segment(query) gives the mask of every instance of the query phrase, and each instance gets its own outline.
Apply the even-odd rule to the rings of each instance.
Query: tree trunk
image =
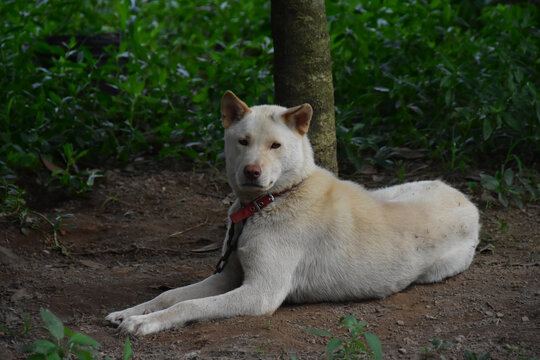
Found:
[[[333,88],[329,36],[327,26],[324,0],[271,0],[271,20],[274,45],[274,68],[275,102],[280,105],[290,107],[305,103],[309,103],[314,108],[314,113],[310,129],[308,134],[314,150],[316,163],[337,174],[337,159]]]

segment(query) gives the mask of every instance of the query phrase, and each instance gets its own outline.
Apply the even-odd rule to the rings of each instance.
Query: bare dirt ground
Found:
[[[23,236],[17,227],[0,223],[0,324],[18,334],[26,316],[31,316],[34,326],[42,325],[39,315],[40,307],[51,309],[71,330],[83,332],[100,342],[102,354],[121,359],[126,336],[103,320],[107,314],[150,299],[165,290],[199,281],[212,273],[219,256],[219,246],[225,233],[228,188],[224,178],[217,172],[198,172],[153,168],[138,169],[131,166],[126,169],[109,171],[106,179],[84,198],[58,201],[54,195],[34,192],[32,206],[45,214],[74,214],[73,218],[65,220],[58,237],[69,251],[69,257],[49,249],[52,233],[42,224],[44,232],[32,231]],[[533,203],[523,210],[512,208],[487,208],[482,204],[482,240],[473,264],[468,271],[437,284],[411,286],[407,290],[384,299],[360,302],[284,305],[273,316],[257,317],[243,316],[195,324],[145,337],[130,337],[136,359],[287,359],[293,356],[303,359],[323,359],[326,339],[302,331],[311,328],[326,329],[342,337],[346,335],[338,323],[340,317],[350,315],[367,322],[369,330],[381,339],[385,359],[417,359],[433,337],[451,341],[454,345],[444,353],[448,359],[463,359],[464,349],[480,354],[490,352],[493,359],[515,359],[540,355],[540,207]],[[13,335],[0,330],[0,359],[17,359],[26,357],[18,348],[44,334],[38,331],[23,335]],[[393,176],[379,176],[375,184],[368,175],[358,179],[369,187],[381,187],[392,183]],[[464,182],[450,181],[465,190]],[[472,196],[476,203],[481,203],[477,196]]]

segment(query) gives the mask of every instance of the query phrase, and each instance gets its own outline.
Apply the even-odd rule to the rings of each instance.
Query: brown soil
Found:
[[[199,281],[212,273],[219,256],[218,248],[224,235],[229,191],[224,178],[217,172],[188,172],[158,169],[131,169],[110,171],[105,182],[84,198],[53,203],[45,194],[35,195],[42,213],[75,215],[63,221],[59,238],[69,251],[69,257],[50,249],[51,233],[39,220],[34,220],[45,232],[31,231],[25,236],[14,226],[0,224],[0,323],[5,328],[0,333],[0,359],[19,359],[25,356],[19,349],[20,345],[30,343],[44,333],[37,330],[24,335],[19,335],[25,316],[31,316],[34,326],[42,325],[39,315],[40,307],[51,309],[70,329],[89,335],[101,343],[100,352],[121,359],[126,336],[103,320],[107,314],[150,299],[165,290]],[[323,359],[326,338],[302,332],[311,328],[326,329],[342,337],[346,336],[338,322],[340,317],[351,315],[368,323],[368,330],[376,334],[382,342],[384,359],[416,359],[432,337],[450,341],[454,345],[444,353],[447,358],[463,359],[465,349],[479,354],[490,352],[493,359],[517,359],[520,351],[526,356],[538,356],[540,352],[540,252],[539,205],[531,204],[525,209],[483,208],[481,242],[473,265],[466,272],[437,284],[412,286],[404,291],[384,299],[360,302],[284,305],[273,316],[257,317],[243,316],[195,324],[145,337],[131,337],[135,359],[275,359],[296,356],[301,359]],[[387,185],[391,179],[378,176],[378,184],[368,183],[368,187]],[[15,333],[9,335],[6,327]]]

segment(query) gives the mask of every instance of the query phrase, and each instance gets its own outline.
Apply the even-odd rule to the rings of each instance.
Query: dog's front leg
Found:
[[[242,270],[237,255],[233,253],[230,257],[228,263],[223,272],[213,275],[200,282],[186,286],[170,290],[163,293],[151,300],[121,311],[114,312],[108,315],[106,319],[115,324],[119,324],[130,316],[146,314],[168,308],[177,303],[187,300],[194,299],[222,294],[240,286],[242,279]]]
[[[278,253],[273,249],[268,249],[265,255],[249,253],[249,258],[242,262],[245,277],[243,285],[224,294],[180,302],[166,309],[145,315],[132,316],[124,320],[120,326],[125,331],[142,335],[148,334],[178,326],[182,326],[189,322],[228,317],[239,315],[261,315],[273,313],[283,302],[291,289],[293,275],[297,262],[293,251]]]
[[[175,304],[169,308],[151,313],[146,315],[139,315],[128,317],[120,326],[122,330],[140,335],[145,335],[178,326],[182,326],[190,322],[235,316],[236,315],[261,315],[273,313],[279,307],[286,297],[287,293],[283,290],[267,291],[251,285],[242,285],[241,287],[224,294],[205,298],[190,300]]]

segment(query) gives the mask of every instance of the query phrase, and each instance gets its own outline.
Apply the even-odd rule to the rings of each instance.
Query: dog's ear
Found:
[[[225,129],[232,125],[235,121],[239,120],[246,114],[251,112],[251,109],[232,92],[228,89],[223,96],[221,102],[221,106],[222,122]]]
[[[312,107],[307,103],[302,105],[291,108],[281,115],[287,125],[294,129],[296,129],[299,134],[302,135],[306,134],[309,128],[310,122],[312,117],[313,111]]]

